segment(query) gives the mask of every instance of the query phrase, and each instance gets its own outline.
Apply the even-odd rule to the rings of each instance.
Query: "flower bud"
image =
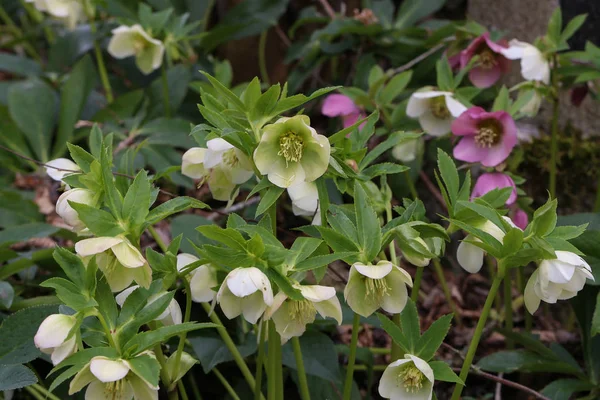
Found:
[[[85,224],[80,220],[77,212],[69,203],[69,201],[88,205],[94,205],[94,193],[88,189],[76,188],[64,192],[59,198],[56,205],[56,212],[68,225],[72,226],[75,231],[80,232],[86,228]]]
[[[77,321],[75,317],[62,314],[54,314],[47,317],[40,325],[34,339],[35,345],[43,352],[47,354],[51,354],[51,359],[54,366],[58,364],[76,351],[76,336],[74,335],[68,339],[69,334],[75,326]]]

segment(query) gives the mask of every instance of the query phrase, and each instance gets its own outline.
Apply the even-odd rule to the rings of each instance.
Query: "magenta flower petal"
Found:
[[[460,52],[460,64],[461,68],[466,67],[469,62],[480,48],[482,44],[486,43],[486,38],[489,38],[489,32],[487,32],[475,39],[469,44],[467,48]]]
[[[508,175],[501,173],[483,173],[477,180],[473,188],[472,198],[480,197],[493,190],[499,188],[512,187],[513,189],[509,197],[506,202],[507,206],[513,204],[517,198],[516,186],[513,180]]]
[[[329,117],[334,117],[347,115],[359,112],[359,109],[352,100],[352,99],[347,96],[339,94],[333,94],[326,97],[323,103],[321,113]]]
[[[508,48],[508,45],[505,40],[499,41],[500,42],[495,42],[490,39],[490,35],[487,31],[483,36],[485,41],[487,45],[492,51],[496,53],[500,53],[504,50]]]
[[[479,147],[475,142],[474,136],[464,136],[460,141],[454,148],[453,151],[454,158],[462,161],[471,162],[479,162],[483,158],[487,156],[487,149]]]
[[[523,230],[525,230],[528,224],[528,216],[526,212],[521,209],[517,209],[511,219],[516,226]]]
[[[342,118],[343,124],[343,128],[346,128],[354,124],[359,120],[365,118],[365,114],[359,111],[355,111],[355,112],[343,116]],[[366,122],[363,122],[363,123],[359,125],[359,129],[362,129]]]
[[[502,124],[503,134],[502,142],[506,148],[509,148],[510,152],[514,148],[518,141],[518,131],[515,123],[511,115],[503,111],[497,112],[498,115],[497,118],[500,122]]]
[[[504,161],[511,153],[512,147],[507,147],[499,145],[489,148],[478,148],[486,154],[480,158],[479,162],[483,165],[487,167],[494,167],[498,165]]]
[[[459,136],[475,135],[477,133],[478,127],[477,125],[479,116],[486,113],[484,109],[480,107],[472,107],[461,114],[458,118],[453,121],[451,128],[453,134]]]
[[[502,69],[498,64],[493,67],[488,69],[481,67],[476,67],[472,68],[469,72],[469,78],[473,85],[479,88],[486,88],[490,87],[497,82],[500,78],[502,74]]]

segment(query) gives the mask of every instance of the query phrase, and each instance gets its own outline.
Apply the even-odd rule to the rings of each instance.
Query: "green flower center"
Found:
[[[116,381],[105,383],[104,388],[105,395],[107,399],[115,400],[119,400],[123,398],[125,385],[125,379],[121,379]]]
[[[282,135],[279,140],[280,148],[278,155],[283,156],[286,161],[286,166],[288,162],[297,162],[301,160],[303,152],[303,148],[304,144],[302,137],[296,133],[290,131]]]
[[[397,378],[397,386],[403,386],[407,392],[413,393],[419,390],[423,387],[423,383],[425,379],[424,375],[416,366],[412,365],[403,369],[398,373]]]
[[[147,46],[148,48],[148,43],[143,37],[139,37],[133,40],[133,46],[135,53],[138,53],[145,49]]]
[[[374,296],[379,302],[386,295],[387,295],[390,290],[390,288],[387,283],[385,279],[378,279],[366,278],[365,280],[366,296]]]
[[[493,119],[485,120],[478,126],[478,131],[476,135],[474,140],[478,147],[485,148],[489,148],[499,143],[502,135],[502,129],[501,125],[497,120]]]
[[[486,49],[479,53],[479,66],[485,69],[490,69],[494,67],[497,63],[497,61],[494,53],[488,48],[486,48]]]
[[[445,96],[437,96],[439,97],[432,98],[429,103],[430,110],[434,116],[440,119],[445,119],[449,117],[450,113],[447,107],[446,102]]]
[[[222,159],[225,164],[231,167],[235,167],[239,165],[239,160],[234,149],[230,149],[230,150],[225,151],[222,156]]]
[[[288,312],[290,319],[304,323],[308,323],[313,321],[316,313],[316,310],[314,306],[310,301],[306,300],[298,301],[290,300]]]

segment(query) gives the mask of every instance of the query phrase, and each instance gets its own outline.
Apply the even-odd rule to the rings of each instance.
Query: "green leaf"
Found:
[[[500,90],[496,98],[495,99],[492,107],[492,111],[509,111],[511,103],[509,95],[508,90],[504,85]]]
[[[57,297],[68,307],[76,311],[81,311],[85,309],[97,306],[96,301],[90,298],[88,293],[82,292],[81,288],[68,280],[61,278],[55,277],[47,280],[41,283],[40,286],[46,288],[51,288],[55,289]]]
[[[33,238],[50,236],[60,230],[58,227],[44,223],[34,222],[6,228],[0,232],[0,244],[7,244],[27,240]],[[5,269],[5,266],[1,267]]]
[[[553,381],[545,387],[540,393],[552,400],[567,400],[571,399],[574,393],[593,390],[594,386],[592,383],[574,379],[559,379]]]
[[[366,262],[372,262],[380,251],[382,238],[381,229],[377,215],[373,208],[367,195],[359,181],[356,181],[354,188],[355,211],[357,222],[358,244]]]
[[[224,229],[216,225],[202,225],[195,229],[208,238],[224,244],[230,248],[242,251],[246,251],[246,242],[244,238],[241,233],[234,229],[228,228]]]
[[[161,204],[149,212],[146,221],[145,226],[153,225],[171,215],[185,210],[189,208],[196,208],[205,209],[210,208],[208,205],[196,199],[185,196],[179,196]]]
[[[158,386],[159,382],[159,376],[161,367],[159,363],[155,357],[148,355],[141,355],[134,358],[129,359],[128,362],[131,368],[132,372],[140,377],[151,385]]]
[[[337,361],[338,357],[336,350],[335,345],[329,336],[321,332],[307,331],[299,339],[301,352],[306,372],[309,375],[318,376],[331,382],[341,384],[342,380],[339,364]],[[292,343],[287,342],[282,348],[282,364],[290,369],[297,370],[297,365],[292,347]]]
[[[460,182],[458,172],[455,164],[451,157],[442,150],[438,148],[438,169],[447,191],[451,205],[454,205],[458,196]]]
[[[18,389],[37,383],[38,379],[33,371],[24,365],[0,365],[0,391],[6,391]]]
[[[261,84],[259,78],[255,77],[246,87],[244,91],[241,95],[240,98],[243,102],[247,110],[252,110],[256,102],[261,95]]]
[[[495,372],[500,372],[509,373],[517,371],[526,372],[547,372],[579,375],[580,371],[568,363],[548,359],[530,351],[524,350],[511,350],[509,351],[499,351],[490,355],[486,356],[479,361],[478,367],[486,371]]]
[[[380,95],[380,100],[382,104],[390,104],[403,92],[410,81],[412,77],[412,70],[408,70],[396,75],[387,82]]]
[[[261,197],[261,199],[258,205],[256,210],[255,217],[257,217],[264,213],[272,206],[274,205],[285,189],[277,186],[270,186],[266,191]]]
[[[97,287],[94,298],[99,305],[98,309],[105,321],[111,331],[115,329],[118,313],[117,305],[113,293],[104,277],[98,280]]]
[[[251,120],[256,120],[267,119],[271,115],[272,111],[276,105],[280,94],[281,89],[279,84],[271,86],[265,93],[263,93],[260,97],[252,109],[251,116]]]
[[[206,72],[200,71],[210,82],[215,89],[228,100],[231,105],[236,109],[243,112],[245,111],[245,107],[244,103],[240,100],[238,96],[236,95],[215,78]]]
[[[55,124],[55,117],[58,105],[58,101],[56,93],[45,83],[38,79],[31,79],[26,81],[14,84],[10,88],[8,92],[8,107],[12,119],[23,133],[27,136],[28,141],[38,159],[44,162],[50,161],[50,147],[53,129]]]
[[[0,328],[0,336],[2,339],[0,342],[0,364],[15,364],[26,363],[31,361],[38,357],[41,353],[34,344],[33,339],[40,325],[46,317],[59,311],[57,305],[45,305],[47,306],[30,307],[17,312],[5,318]]]
[[[298,263],[294,268],[295,271],[306,271],[315,269],[329,264],[337,260],[343,259],[357,255],[359,254],[355,252],[337,252],[325,255],[320,255],[313,257],[307,259]]]
[[[269,278],[276,283],[280,290],[282,290],[291,300],[301,301],[305,299],[297,288],[293,287],[291,279],[272,268],[270,268],[264,271]]]
[[[553,13],[549,21],[548,26],[548,34],[547,32],[549,38],[555,45],[559,45],[560,41],[562,26],[562,15],[561,8],[557,7]]]
[[[535,90],[528,90],[518,94],[519,95],[515,101],[510,107],[510,111],[509,113],[513,116],[517,115],[533,98],[535,94]]]
[[[497,211],[492,208],[482,204],[476,200],[476,202],[462,201],[458,201],[457,204],[462,207],[470,210],[480,216],[485,220],[491,222],[498,227],[503,230],[504,225],[500,216]]]
[[[599,293],[596,301],[596,305],[594,311],[591,324],[591,333],[590,333],[592,337],[600,333],[600,293]]]
[[[233,361],[234,357],[219,335],[215,331],[202,331],[199,335],[195,335],[189,338],[191,344],[195,354],[200,361],[204,373],[209,373],[214,367],[226,362]],[[236,347],[242,357],[247,357],[255,353],[257,349],[257,341],[255,336],[250,336],[241,344],[236,344]]]
[[[145,170],[141,170],[136,176],[128,190],[123,201],[122,216],[135,233],[143,224],[149,212],[148,210],[151,204],[151,186]]]
[[[60,266],[71,281],[75,284],[84,288],[85,282],[86,269],[80,257],[68,250],[63,248],[57,248],[53,253],[53,258]]]
[[[79,146],[70,143],[66,143],[69,150],[71,157],[85,173],[89,173],[91,170],[91,165],[95,160],[94,156],[83,149]]]
[[[379,113],[377,109],[366,118],[357,120],[354,124],[339,131],[329,137],[330,144],[335,144],[345,139],[348,135],[357,130],[360,125],[372,121],[377,121],[379,118]]]
[[[543,237],[549,235],[555,228],[557,221],[557,216],[556,212],[557,206],[557,199],[552,200],[550,198],[546,203],[534,212],[533,219],[529,226],[531,227],[531,233],[539,237]],[[529,229],[524,233],[528,234]]]
[[[375,177],[382,175],[390,175],[404,172],[410,169],[410,168],[403,165],[392,163],[387,162],[383,163],[372,165],[364,169],[361,173],[370,180]]]
[[[179,334],[200,329],[213,328],[221,327],[219,325],[212,323],[205,323],[188,322],[180,324],[160,327],[154,330],[141,333],[136,335],[125,344],[124,349],[131,352],[132,355],[138,354],[153,347],[157,344],[166,342],[170,338]]]
[[[504,257],[511,255],[518,252],[521,248],[523,241],[523,231],[518,228],[511,228],[506,234],[503,239],[502,253]]]
[[[423,333],[416,346],[415,352],[413,354],[427,361],[433,358],[439,347],[440,347],[450,328],[453,316],[452,313],[439,318],[432,324],[428,330]]]
[[[111,214],[106,211],[89,206],[85,204],[68,201],[72,208],[77,212],[79,217],[91,232],[98,236],[115,236],[124,232],[124,230]]]
[[[0,54],[0,71],[8,72],[20,76],[39,76],[42,72],[41,64],[31,59],[2,51]]]
[[[447,57],[444,56],[436,62],[436,67],[437,81],[437,85],[441,90],[446,91],[454,89],[454,78],[453,73],[448,61]]]
[[[386,316],[380,313],[376,313],[379,320],[383,329],[388,333],[392,339],[401,349],[404,354],[411,352],[411,349],[407,347],[409,344],[409,340],[400,328]]]
[[[389,137],[384,141],[380,143],[374,148],[360,161],[359,166],[359,170],[362,170],[374,161],[386,151],[397,145],[401,144],[405,142],[417,139],[423,135],[421,133],[409,132],[401,132],[395,132],[389,135]]]
[[[428,363],[432,369],[434,373],[434,377],[436,381],[440,381],[456,383],[464,385],[464,383],[454,372],[448,364],[444,361],[432,361]]]
[[[415,303],[409,298],[404,309],[400,314],[401,328],[405,336],[406,340],[405,346],[410,354],[414,354],[417,348],[421,338],[420,331],[420,324],[417,309]]]
[[[109,153],[110,149],[105,145],[104,149],[101,152],[100,162],[101,170],[102,184],[104,191],[104,197],[106,203],[112,214],[120,220],[123,206],[123,199],[121,193],[117,190],[112,172],[112,153]]]
[[[96,83],[96,71],[90,55],[85,55],[73,68],[66,81],[61,88],[61,100],[57,134],[53,151],[53,157],[57,158],[63,155],[66,148],[66,143],[72,140],[75,125],[78,120],[85,105],[88,97]]]
[[[394,25],[395,29],[403,29],[411,27],[414,24],[425,17],[434,13],[441,9],[446,2],[446,0],[404,0],[402,3],[397,13]]]

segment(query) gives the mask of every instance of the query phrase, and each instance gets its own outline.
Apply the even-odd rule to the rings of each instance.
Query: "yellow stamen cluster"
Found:
[[[434,116],[440,119],[445,119],[449,117],[450,113],[447,107],[446,102],[445,96],[438,96],[430,100],[429,105],[431,111]]]
[[[299,301],[289,300],[289,306],[288,311],[290,319],[307,323],[314,320],[316,314],[316,310],[314,306],[311,301],[305,300]]]
[[[120,400],[123,398],[125,385],[125,380],[121,379],[113,382],[109,382],[104,385],[105,390],[104,391],[107,399],[116,400]]]
[[[366,296],[375,296],[376,299],[380,300],[391,290],[387,283],[385,279],[378,279],[366,278],[365,280]]]
[[[414,365],[410,365],[399,372],[397,376],[397,386],[403,386],[407,392],[413,393],[419,390],[423,387],[423,383],[425,379],[424,374]]]
[[[487,48],[477,55],[479,55],[479,63],[482,68],[486,69],[490,69],[494,67],[497,63],[495,54],[489,49],[488,50]]]
[[[497,144],[500,140],[502,132],[502,128],[498,121],[494,120],[487,120],[479,125],[477,134],[476,134],[474,139],[476,144],[480,147],[485,148],[489,148]]]
[[[280,148],[278,155],[284,157],[286,161],[286,165],[289,161],[296,162],[300,161],[302,157],[304,144],[303,140],[299,135],[295,133],[290,131],[282,135],[279,140]]]
[[[239,164],[239,160],[236,154],[235,149],[229,149],[223,153],[222,158],[223,162],[227,165],[231,167],[235,167]]]

